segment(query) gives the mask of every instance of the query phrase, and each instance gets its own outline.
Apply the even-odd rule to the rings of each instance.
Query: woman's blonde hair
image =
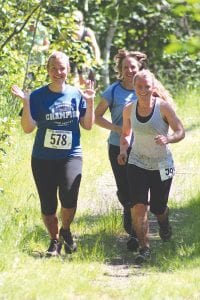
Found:
[[[137,72],[135,76],[134,77],[133,82],[134,80],[134,85],[135,87],[135,83],[138,78],[142,78],[151,77],[152,79],[154,89],[153,92],[153,96],[158,97],[168,102],[174,106],[174,102],[172,97],[170,93],[163,85],[155,76],[153,73],[148,70],[142,70],[138,72]]]
[[[61,59],[61,60],[65,61],[68,67],[70,66],[69,63],[69,57],[64,53],[60,51],[54,51],[49,57],[47,61],[47,69],[49,68],[50,62],[52,59]]]

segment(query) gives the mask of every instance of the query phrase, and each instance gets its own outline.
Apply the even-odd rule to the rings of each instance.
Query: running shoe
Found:
[[[62,227],[60,230],[60,236],[63,240],[65,252],[68,254],[70,254],[76,251],[77,249],[77,245],[73,240],[72,234],[71,234],[70,230],[64,230]]]
[[[46,256],[51,257],[59,256],[61,252],[62,244],[61,242],[55,239],[52,239],[49,246],[48,250],[46,252]]]
[[[139,254],[136,256],[135,261],[136,264],[141,264],[149,260],[150,260],[151,256],[151,252],[149,247],[144,247],[146,248],[142,248],[139,250]]]

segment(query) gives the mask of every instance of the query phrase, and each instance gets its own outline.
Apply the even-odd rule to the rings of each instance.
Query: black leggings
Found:
[[[112,169],[115,179],[117,187],[117,195],[120,202],[123,206],[124,207],[129,206],[130,202],[130,199],[128,186],[127,169],[127,165],[119,165],[117,159],[117,157],[120,153],[120,148],[119,146],[111,145],[110,143],[109,148],[109,158],[111,165]],[[130,148],[128,151],[129,154],[130,150]]]
[[[57,198],[57,189],[59,192],[59,197],[62,207],[67,208],[74,208],[77,206],[77,202],[78,196],[82,173],[82,157],[70,157],[70,158],[55,160],[45,160],[33,158],[31,162],[32,170],[33,175],[38,192],[40,200],[41,206],[41,210],[44,215],[51,215],[56,213],[58,203]]]

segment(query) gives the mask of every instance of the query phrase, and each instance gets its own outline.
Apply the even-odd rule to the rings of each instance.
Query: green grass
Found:
[[[48,246],[49,238],[41,220],[38,197],[31,174],[30,163],[33,135],[25,135],[20,128],[19,120],[12,132],[11,146],[6,146],[7,153],[1,166],[0,175],[0,187],[3,189],[0,194],[0,299],[38,299],[60,299],[106,299],[160,299],[200,299],[200,288],[199,284],[200,270],[200,177],[199,166],[200,162],[199,149],[199,104],[198,94],[193,93],[190,97],[177,96],[177,111],[186,129],[186,138],[178,144],[171,145],[176,163],[176,172],[170,196],[170,216],[173,229],[173,237],[171,241],[166,243],[160,241],[154,216],[150,215],[150,234],[152,249],[152,260],[147,264],[139,268],[134,263],[134,254],[127,251],[126,246],[127,237],[123,231],[121,221],[121,210],[115,194],[116,190],[107,155],[107,131],[94,125],[92,132],[82,131],[82,141],[84,158],[83,177],[79,197],[77,213],[72,228],[78,243],[78,252],[69,257],[63,253],[60,258],[46,259],[43,254]]]

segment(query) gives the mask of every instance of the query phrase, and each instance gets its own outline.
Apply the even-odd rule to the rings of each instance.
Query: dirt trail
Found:
[[[127,250],[126,245],[129,236],[125,233],[116,238],[116,244],[119,249],[121,249],[121,255],[108,262],[104,264],[103,269],[102,281],[96,282],[94,283],[100,285],[104,284],[111,287],[118,286],[124,288],[130,284],[130,280],[135,276],[144,276],[148,274],[143,271],[142,268],[134,263],[135,254]],[[79,210],[84,211],[91,211],[91,214],[102,214],[108,212],[113,209],[122,212],[122,208],[117,198],[116,193],[116,186],[113,174],[109,172],[98,178],[95,184],[97,190],[94,194],[101,195],[101,199],[98,201],[92,202],[85,199],[81,199],[81,203],[79,203]],[[150,215],[150,239],[158,239],[157,223],[154,216]]]
[[[116,237],[116,244],[121,250],[121,255],[118,257],[116,257],[103,265],[102,280],[98,282],[95,282],[95,284],[100,285],[104,284],[111,287],[119,286],[120,288],[124,288],[129,285],[134,278],[134,276],[149,276],[146,270],[144,271],[143,267],[139,266],[134,263],[135,254],[127,250],[126,245],[128,238],[127,234],[125,233]],[[116,193],[116,186],[113,174],[109,172],[98,178],[95,184],[95,188],[98,190],[94,193],[97,195],[101,195],[100,199],[96,201],[88,201],[88,199],[83,200],[79,205],[79,209],[82,211],[86,210],[90,210],[92,214],[102,214],[114,209],[122,212],[122,208],[117,198]],[[149,212],[149,231],[150,241],[152,245],[160,241],[158,233],[158,228],[157,221],[154,215]],[[180,201],[182,193],[181,194],[179,190],[181,185],[176,183],[177,178],[173,183],[170,194],[170,197],[176,201]],[[172,226],[173,228],[173,223],[177,222],[176,217],[173,215]],[[177,217],[179,218],[182,216]]]

